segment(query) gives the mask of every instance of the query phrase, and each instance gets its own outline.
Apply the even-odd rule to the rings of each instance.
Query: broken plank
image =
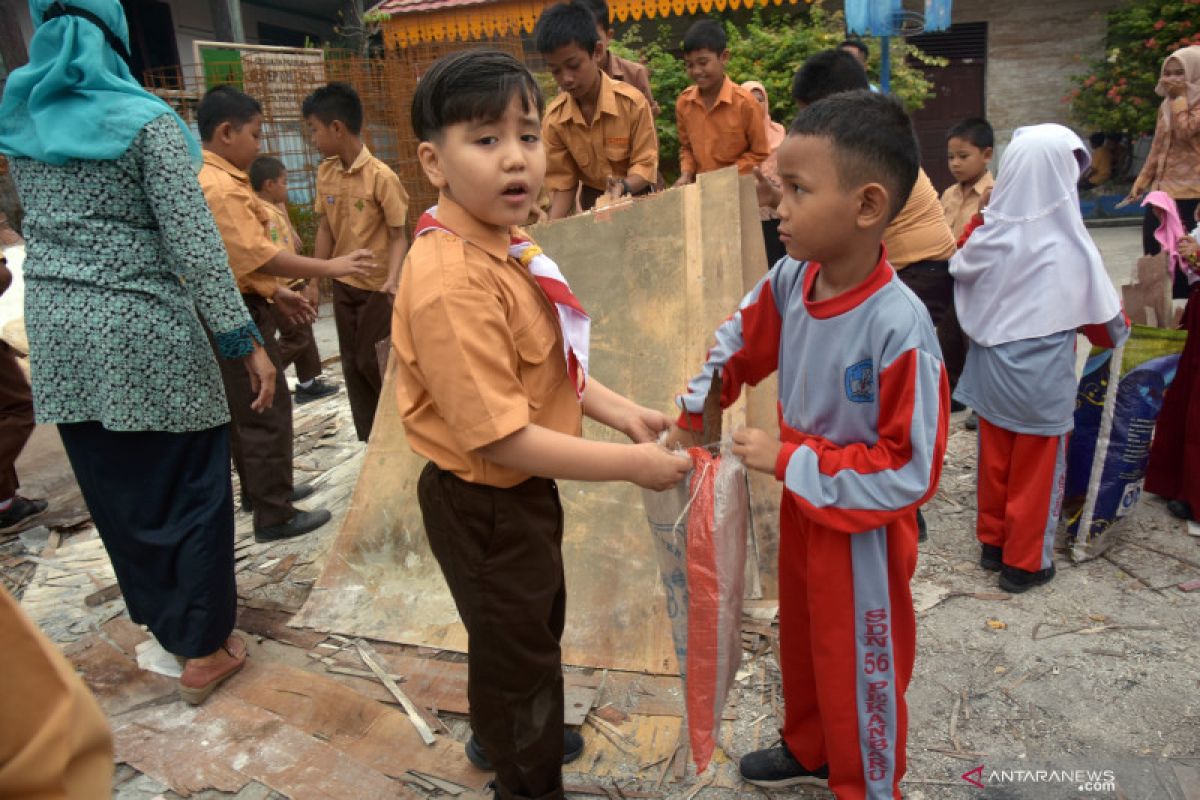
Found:
[[[434,744],[434,734],[418,709],[408,697],[399,688],[395,681],[386,673],[380,667],[373,656],[371,646],[364,640],[355,640],[355,645],[363,661],[389,691],[400,703],[424,742],[428,745]]]

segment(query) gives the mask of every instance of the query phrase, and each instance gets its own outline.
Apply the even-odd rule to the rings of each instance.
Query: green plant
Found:
[[[795,113],[790,91],[792,76],[805,59],[817,52],[834,47],[845,38],[843,13],[826,11],[820,0],[815,0],[810,6],[794,15],[775,15],[765,18],[758,10],[742,28],[726,21],[731,56],[725,71],[734,82],[758,80],[766,87],[773,119],[786,123]],[[670,172],[678,158],[678,140],[674,110],[675,100],[690,84],[683,62],[678,34],[665,24],[659,24],[654,41],[644,42],[639,26],[631,26],[620,39],[612,42],[611,48],[621,56],[644,63],[650,69],[652,89],[661,109],[656,121],[660,148],[660,158]],[[898,37],[892,40],[891,54],[892,62],[891,90],[910,111],[921,107],[932,94],[932,87],[919,65],[944,66],[945,60],[928,56]],[[875,47],[867,71],[873,81],[879,81],[879,51]]]
[[[1088,71],[1072,77],[1075,86],[1065,99],[1071,106],[1072,115],[1089,130],[1136,134],[1153,132],[1161,99],[1154,92],[1163,61],[1175,50],[1200,43],[1200,0],[1131,0],[1107,14],[1107,34],[1104,55],[1088,63]]]

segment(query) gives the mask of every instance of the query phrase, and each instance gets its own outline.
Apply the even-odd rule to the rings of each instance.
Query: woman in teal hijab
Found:
[[[243,360],[259,392],[254,408],[271,405],[275,372],[236,287],[222,243],[194,174],[201,151],[181,119],[161,100],[138,85],[128,69],[128,27],[118,0],[31,1],[30,8],[36,27],[28,64],[10,75],[0,102],[0,153],[7,154],[25,213],[26,324],[37,422],[56,424],[77,480],[114,567],[132,621],[147,625],[165,649],[187,660],[180,683],[183,697],[196,704],[245,662],[245,645],[232,634],[236,613],[228,405],[203,319],[222,358]]]

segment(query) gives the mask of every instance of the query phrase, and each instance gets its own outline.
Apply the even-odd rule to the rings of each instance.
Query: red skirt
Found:
[[[1192,286],[1181,325],[1189,334],[1183,350],[1176,375],[1164,398],[1164,404],[1155,428],[1145,480],[1145,489],[1168,499],[1186,501],[1195,512],[1200,511],[1200,283]]]

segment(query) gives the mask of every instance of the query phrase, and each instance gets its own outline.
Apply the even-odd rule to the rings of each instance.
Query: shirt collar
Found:
[[[880,255],[875,268],[862,283],[831,298],[819,301],[808,300],[821,265],[816,262],[811,262],[803,281],[803,301],[810,315],[819,319],[827,319],[848,312],[858,306],[890,282],[895,273],[887,258],[886,247],[881,244]]]
[[[723,103],[733,104],[735,85],[730,78],[726,75],[723,80],[717,99],[713,106],[714,109]],[[690,88],[692,92],[691,101],[705,108],[704,101],[699,89],[693,84]]]
[[[990,171],[985,171],[983,176],[971,187],[971,191],[981,196],[987,189],[994,187],[995,180]]]
[[[368,162],[373,157],[365,143],[354,161],[348,168],[343,166],[340,157],[334,155],[333,159],[340,170],[346,174],[352,174],[361,170]]]
[[[478,247],[496,260],[505,261],[509,258],[509,247],[513,231],[502,232],[483,224],[459,204],[441,192],[438,199],[436,217],[439,222],[462,239]]]
[[[597,117],[602,114],[607,114],[618,117],[619,113],[615,93],[613,79],[601,69],[599,74],[600,80],[600,87],[597,99]],[[590,126],[583,114],[581,107],[574,97],[568,95],[566,101],[570,119],[573,123],[586,127]]]
[[[212,166],[227,173],[236,180],[247,183],[249,183],[249,179],[248,175],[245,171],[238,168],[230,162],[214,152],[204,148],[203,153],[203,160],[204,164]]]

